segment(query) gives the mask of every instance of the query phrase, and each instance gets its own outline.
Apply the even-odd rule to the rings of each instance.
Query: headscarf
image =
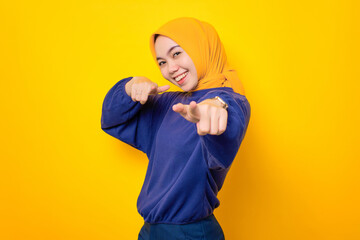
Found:
[[[191,17],[182,17],[171,20],[162,26],[151,35],[150,40],[150,49],[157,66],[160,68],[156,59],[155,45],[154,42],[155,34],[163,35],[170,38],[183,48],[186,53],[190,56],[197,70],[198,84],[196,88],[189,92],[203,89],[223,87],[231,87],[236,92],[245,95],[245,91],[235,69],[228,64],[224,47],[214,27],[208,23]]]

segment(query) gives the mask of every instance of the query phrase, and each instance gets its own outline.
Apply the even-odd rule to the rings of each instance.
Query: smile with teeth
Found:
[[[178,82],[184,78],[188,73],[189,72],[185,72],[185,73],[175,78],[176,81]]]

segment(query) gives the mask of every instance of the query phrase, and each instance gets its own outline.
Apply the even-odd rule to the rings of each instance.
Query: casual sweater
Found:
[[[144,152],[149,160],[145,179],[137,203],[138,213],[149,223],[185,224],[203,219],[212,214],[214,210],[220,204],[217,195],[223,184],[226,176],[243,140],[250,119],[250,106],[246,97],[234,92],[232,88],[227,87],[213,88],[189,92],[174,92],[170,91],[155,95],[150,95],[146,103],[135,102],[126,94],[125,84],[133,78],[129,77],[117,82],[108,92],[105,97],[102,108],[101,125],[102,130],[114,137]],[[172,110],[172,106],[178,103],[188,104],[192,101],[200,102],[216,96],[222,98],[228,105],[228,119],[226,131],[219,135],[198,135],[195,123],[189,122],[178,113]]]

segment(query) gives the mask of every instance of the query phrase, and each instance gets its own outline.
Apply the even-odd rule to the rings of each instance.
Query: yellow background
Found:
[[[215,214],[229,240],[336,239],[360,239],[359,114],[360,69],[359,52],[359,1],[264,1],[193,1],[109,1],[65,1],[2,1],[0,5],[1,153],[0,178],[0,239],[72,240],[113,239],[135,239],[144,221],[136,211],[136,201],[144,179],[147,163],[145,155],[105,133],[100,128],[101,106],[107,92],[118,80],[131,76],[145,76],[161,84],[165,83],[151,56],[148,43],[150,34],[168,20],[183,16],[191,16],[211,23],[217,30],[226,49],[229,61],[236,67],[243,82],[252,110],[249,128],[219,196],[221,203]]]

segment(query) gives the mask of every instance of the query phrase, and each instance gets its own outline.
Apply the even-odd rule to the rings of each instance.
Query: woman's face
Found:
[[[188,54],[175,42],[171,39],[165,36],[161,35],[156,38],[155,44],[155,50],[157,58],[158,63],[163,77],[182,89],[182,90],[187,91],[193,90],[197,86],[198,82],[197,73],[196,68],[192,60]],[[186,73],[185,77],[183,77],[183,73]]]

